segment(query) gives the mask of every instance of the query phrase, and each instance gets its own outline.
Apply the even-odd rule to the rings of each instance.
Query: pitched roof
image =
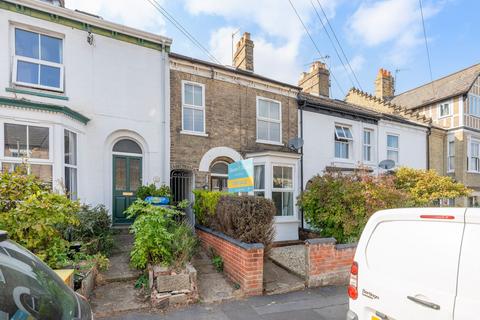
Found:
[[[410,120],[400,115],[379,112],[374,110],[344,101],[325,97],[317,96],[301,92],[299,95],[299,101],[303,100],[307,102],[307,106],[309,106],[313,109],[322,109],[333,114],[336,113],[340,115],[338,116],[347,115],[377,121],[382,119],[426,128],[430,125]]]
[[[391,101],[394,104],[403,106],[409,109],[414,109],[419,107],[437,102],[459,95],[467,93],[475,80],[480,74],[480,63],[479,63],[434,81],[413,89],[409,90],[394,97]]]

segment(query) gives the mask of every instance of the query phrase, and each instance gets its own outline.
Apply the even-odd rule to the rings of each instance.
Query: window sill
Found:
[[[7,92],[30,95],[41,97],[68,101],[69,97],[66,96],[61,94],[62,93],[57,94],[53,92],[46,90],[44,90],[48,92],[44,92],[40,90],[26,87],[26,89],[19,88],[13,87],[9,87],[5,88],[6,93]]]
[[[258,140],[257,138],[256,143],[264,144],[273,145],[280,146],[284,146],[284,144],[280,142],[269,141],[263,140]]]
[[[295,216],[275,216],[275,220],[274,223],[279,224],[285,224],[296,223],[300,223],[300,220]]]
[[[209,135],[206,133],[190,131],[185,131],[184,130],[180,131],[180,134],[189,135],[204,137],[208,137]]]
[[[480,171],[474,171],[468,170],[467,173],[474,174],[480,174]]]
[[[450,115],[440,116],[438,118],[439,120],[442,119],[448,118],[454,116],[452,114],[448,114]]]
[[[352,159],[336,158],[334,158],[333,163],[346,164],[355,164],[355,161]]]

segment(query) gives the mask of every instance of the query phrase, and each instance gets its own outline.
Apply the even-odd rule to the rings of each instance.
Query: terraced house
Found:
[[[394,86],[393,77],[384,71],[380,71],[376,83],[382,86],[388,90],[377,90],[376,95],[372,96],[354,89],[350,93],[346,100],[361,104],[369,100],[375,100],[377,105],[386,107],[410,117],[429,120],[431,124],[429,140],[429,166],[444,175],[448,175],[461,182],[474,191],[469,199],[446,199],[444,204],[478,206],[480,198],[480,82],[480,64],[477,64],[444,77],[397,95],[393,91]]]
[[[299,153],[288,147],[288,142],[298,136],[297,96],[301,88],[273,80],[254,73],[254,43],[246,32],[238,43],[232,67],[215,64],[176,54],[170,54],[171,114],[171,185],[178,201],[184,198],[190,199],[192,189],[199,188],[214,190],[227,190],[227,167],[229,163],[243,159],[254,159],[255,195],[271,198],[277,207],[277,215],[275,219],[277,241],[298,239],[299,216],[296,201],[300,188]]]
[[[136,189],[144,182],[169,183],[169,91],[168,52],[172,41],[168,38],[108,22],[97,16],[64,8],[63,1],[0,0],[0,121],[0,163],[2,170],[12,170],[23,162],[27,162],[29,172],[52,184],[53,188],[90,204],[105,204],[113,214],[113,223],[118,224],[128,222],[123,211],[135,198]]]

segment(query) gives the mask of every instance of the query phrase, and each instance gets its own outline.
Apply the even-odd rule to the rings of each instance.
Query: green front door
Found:
[[[113,155],[113,224],[129,224],[133,220],[126,217],[125,211],[136,199],[136,192],[142,183],[142,157],[137,157],[118,155]]]

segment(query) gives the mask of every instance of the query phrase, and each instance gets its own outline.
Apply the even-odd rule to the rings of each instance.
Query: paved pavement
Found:
[[[241,300],[220,304],[198,304],[180,310],[168,312],[164,314],[159,312],[155,313],[151,312],[138,312],[114,316],[106,319],[113,320],[132,320],[136,319],[143,320],[218,320],[345,320],[348,307],[348,301],[345,287],[328,287],[324,288],[311,289],[279,295],[255,297],[249,299]]]

